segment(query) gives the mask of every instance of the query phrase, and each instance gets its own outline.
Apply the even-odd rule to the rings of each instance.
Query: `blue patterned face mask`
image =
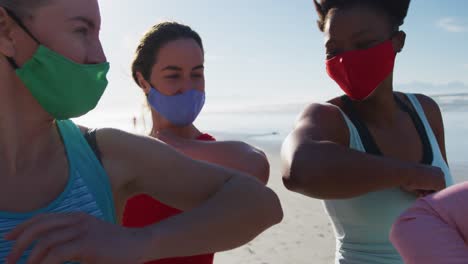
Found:
[[[152,87],[147,97],[148,101],[152,108],[173,124],[179,126],[186,126],[193,123],[203,108],[205,101],[205,93],[194,89],[189,90],[181,94],[171,96],[167,96],[161,93],[155,88]]]

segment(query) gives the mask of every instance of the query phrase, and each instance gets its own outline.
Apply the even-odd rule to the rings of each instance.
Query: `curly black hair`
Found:
[[[411,0],[319,0],[321,1],[314,0],[315,7],[317,11],[319,18],[317,22],[320,30],[323,31],[327,17],[331,9],[335,9],[352,8],[352,7],[363,6],[373,8],[384,13],[388,15],[391,20],[392,25],[396,28],[400,27],[404,23],[404,19],[406,18],[410,3]]]

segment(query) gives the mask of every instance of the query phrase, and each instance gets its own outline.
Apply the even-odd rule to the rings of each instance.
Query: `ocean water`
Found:
[[[253,105],[234,108],[230,106],[213,108],[204,111],[196,121],[196,125],[203,131],[208,132],[221,139],[236,140],[253,140],[270,144],[280,144],[293,128],[296,118],[307,103],[275,103],[259,105]],[[436,94],[432,97],[437,101],[442,111],[445,129],[446,149],[450,165],[454,168],[468,168],[468,93],[454,93],[452,94]],[[92,127],[113,127],[136,133],[148,133],[151,128],[151,123],[148,110],[143,109],[137,113],[123,109],[93,112],[76,121],[80,124]],[[456,180],[468,180],[468,175],[460,177]],[[136,126],[132,118],[136,117]]]

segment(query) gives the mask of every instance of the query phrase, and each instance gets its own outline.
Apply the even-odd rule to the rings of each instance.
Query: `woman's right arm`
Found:
[[[126,199],[137,193],[145,193],[173,207],[186,211],[156,224],[140,229],[131,229],[103,222],[86,214],[74,213],[53,214],[37,216],[16,227],[6,238],[15,241],[15,245],[8,259],[10,263],[15,263],[32,243],[36,241],[28,263],[62,263],[68,261],[86,263],[112,263],[116,264],[143,263],[148,261],[173,257],[190,256],[233,249],[248,242],[265,230],[281,221],[283,216],[279,200],[275,193],[256,179],[240,172],[204,162],[193,160],[154,138],[134,135],[112,129],[105,129],[97,131],[97,137],[103,164],[109,177],[117,207],[122,207]]]
[[[299,119],[295,129],[284,142],[282,150],[283,166],[283,182],[288,189],[314,198],[327,199],[345,199],[388,188],[397,187],[404,187],[411,190],[440,190],[446,187],[443,172],[438,168],[400,161],[394,159],[366,154],[349,148],[349,130],[340,111],[337,107],[330,105],[313,104],[306,109]]]
[[[145,193],[162,202],[185,212],[146,229],[149,235],[149,243],[142,245],[148,249],[143,260],[195,255],[228,250],[243,245],[271,226],[280,222],[282,218],[282,209],[278,198],[272,190],[264,186],[259,180],[240,172],[209,163],[192,159],[184,155],[160,141],[149,137],[137,136],[110,129],[97,132],[98,142],[102,153],[103,163],[110,178],[115,183],[114,192],[128,198],[137,193]]]

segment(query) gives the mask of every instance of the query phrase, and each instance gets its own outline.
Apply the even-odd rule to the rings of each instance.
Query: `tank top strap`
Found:
[[[105,220],[111,223],[117,223],[113,196],[109,179],[107,174],[91,148],[85,139],[80,129],[70,120],[57,120],[57,125],[67,150],[69,159],[77,173],[80,175],[89,189],[103,213]]]
[[[432,145],[432,149],[434,154],[438,152],[440,152],[440,148],[438,142],[431,126],[429,122],[422,106],[417,98],[414,94],[406,94],[407,98],[408,98],[423,124],[424,128],[425,129],[431,145]]]
[[[449,168],[442,154],[441,150],[434,132],[428,120],[424,110],[422,106],[417,98],[414,94],[405,94],[413,106],[415,110],[419,116],[423,124],[429,139],[433,152],[434,160],[432,165],[440,167],[444,171],[446,178],[446,187],[450,186],[454,184],[454,180],[452,176]]]
[[[343,110],[333,104],[327,103],[327,104],[332,106],[338,109],[342,115],[343,118],[348,128],[350,137],[349,140],[349,148],[353,149],[358,151],[365,152],[365,149],[358,131],[356,127],[350,119]]]

